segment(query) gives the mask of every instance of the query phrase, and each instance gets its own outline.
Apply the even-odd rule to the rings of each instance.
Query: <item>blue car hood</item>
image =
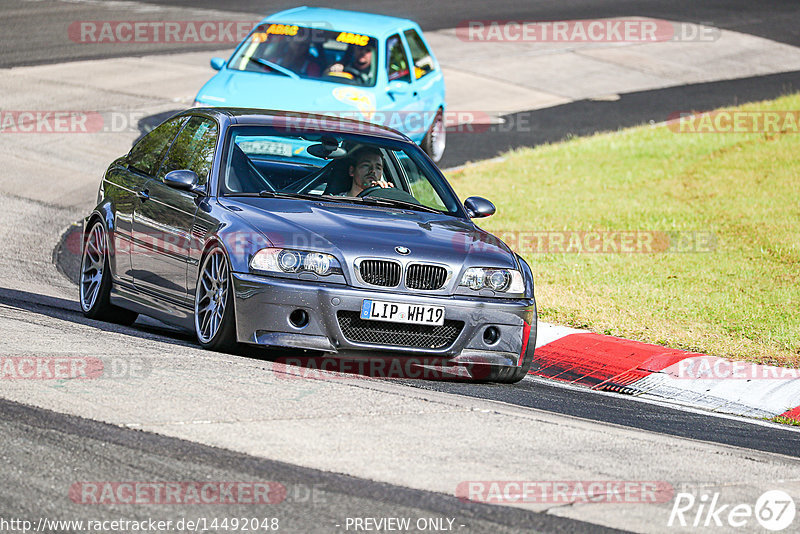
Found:
[[[283,75],[223,69],[206,83],[198,93],[197,99],[206,105],[217,106],[270,109],[321,113],[330,112],[347,112],[346,117],[365,120],[368,114],[375,111],[375,96],[367,90],[348,85],[305,79],[296,80]]]
[[[409,259],[446,263],[454,267],[466,265],[477,266],[517,268],[513,252],[499,239],[475,226],[471,221],[441,214],[417,211],[367,206],[351,203],[316,202],[290,199],[252,198],[227,198],[220,201],[227,206],[233,206],[239,216],[256,231],[266,237],[273,246],[327,252],[342,258],[350,265],[355,258],[365,256],[400,258],[394,247],[402,246],[410,249]]]

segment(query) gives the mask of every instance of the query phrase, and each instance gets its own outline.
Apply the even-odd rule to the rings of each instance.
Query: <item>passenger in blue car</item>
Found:
[[[300,75],[312,77],[316,78],[320,76],[323,70],[323,65],[321,59],[313,54],[309,46],[308,40],[298,37],[289,37],[282,40],[282,50],[275,55],[276,59],[276,63],[289,69]]]

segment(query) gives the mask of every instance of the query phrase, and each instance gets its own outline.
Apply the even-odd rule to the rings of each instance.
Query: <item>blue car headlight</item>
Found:
[[[250,268],[255,271],[292,274],[293,273],[310,272],[322,276],[327,276],[333,274],[342,274],[342,269],[335,256],[325,253],[309,251],[302,251],[278,248],[266,248],[257,252],[250,261]]]
[[[468,269],[464,272],[460,285],[476,291],[483,289],[490,289],[496,292],[514,294],[522,294],[525,290],[525,285],[522,275],[518,270],[510,269],[473,267]]]

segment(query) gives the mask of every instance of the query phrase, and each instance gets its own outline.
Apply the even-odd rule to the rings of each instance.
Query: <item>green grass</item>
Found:
[[[777,423],[789,425],[794,426],[800,426],[800,421],[782,416],[776,416],[768,420]]]
[[[795,367],[800,364],[800,134],[680,134],[662,126],[644,126],[506,153],[504,161],[472,164],[448,177],[462,199],[473,194],[487,197],[497,205],[497,214],[489,219],[475,221],[488,230],[508,236],[505,232],[618,231],[662,232],[670,236],[714,236],[713,247],[702,243],[697,252],[610,253],[538,252],[507,239],[529,262],[533,270],[541,320],[662,345],[737,359]],[[749,110],[800,110],[800,93],[771,101],[741,106]]]

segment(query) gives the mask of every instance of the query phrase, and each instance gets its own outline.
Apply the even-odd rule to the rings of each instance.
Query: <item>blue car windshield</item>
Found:
[[[220,195],[225,196],[280,196],[315,197],[325,200],[374,202],[404,204],[411,209],[433,210],[454,215],[461,214],[460,202],[442,176],[415,146],[356,134],[289,133],[275,128],[240,126],[231,128],[227,141],[227,148],[220,177]]]
[[[267,23],[260,25],[246,38],[229,63],[230,69],[296,77],[360,86],[375,86],[378,56],[376,39],[365,35],[282,24]]]

